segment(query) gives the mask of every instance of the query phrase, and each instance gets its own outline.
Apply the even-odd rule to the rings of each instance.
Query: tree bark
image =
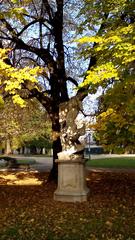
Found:
[[[50,173],[48,178],[48,182],[53,180],[57,182],[58,174],[58,164],[56,163],[56,159],[58,159],[58,155],[57,154],[62,151],[62,147],[60,137],[60,129],[59,116],[59,112],[57,107],[57,111],[53,114],[52,121],[52,130],[53,146],[52,144],[53,150],[53,166]]]
[[[6,139],[5,144],[5,154],[7,155],[12,154],[11,143],[10,139],[8,139],[10,138]]]

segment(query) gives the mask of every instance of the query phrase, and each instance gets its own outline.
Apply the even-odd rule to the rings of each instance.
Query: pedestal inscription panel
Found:
[[[58,160],[58,185],[57,189],[54,194],[54,199],[58,201],[72,202],[79,201],[79,202],[88,200],[87,199],[87,196],[89,191],[87,187],[86,188],[85,171],[84,161],[77,159],[79,160],[71,161]]]

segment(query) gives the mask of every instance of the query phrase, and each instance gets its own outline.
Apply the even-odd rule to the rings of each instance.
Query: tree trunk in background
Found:
[[[11,143],[10,139],[7,139],[5,142],[5,154],[7,155],[12,154]]]

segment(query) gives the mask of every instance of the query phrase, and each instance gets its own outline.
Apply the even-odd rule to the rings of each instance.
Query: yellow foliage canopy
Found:
[[[32,68],[26,67],[21,69],[15,68],[10,65],[6,63],[7,56],[9,49],[0,49],[0,85],[3,86],[1,90],[1,94],[3,90],[4,91],[8,92],[12,97],[14,103],[18,103],[19,105],[23,107],[25,106],[25,102],[18,93],[18,90],[21,90],[23,84],[27,81],[34,85],[33,86],[37,83],[37,79],[36,78],[42,71],[42,69],[38,67]]]
[[[96,66],[87,71],[87,75],[86,80],[81,84],[81,88],[82,87],[91,83],[96,84],[96,83],[100,83],[100,84],[105,80],[115,78],[113,79],[117,80],[122,77],[124,71],[129,68],[130,64],[134,61],[135,61],[135,24],[129,24],[128,26],[124,27],[119,27],[115,30],[111,30],[101,36],[95,35],[97,36],[92,36],[90,37],[86,36],[82,38],[77,41],[79,45],[84,45],[85,48],[87,53],[91,54],[97,57],[97,62]],[[89,46],[88,50],[86,45],[91,46],[91,44],[95,44],[94,48],[90,48]]]

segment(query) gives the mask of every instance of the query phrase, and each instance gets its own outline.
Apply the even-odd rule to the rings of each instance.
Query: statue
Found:
[[[89,190],[86,185],[85,172],[85,168],[84,149],[84,145],[79,141],[79,137],[85,134],[85,130],[84,126],[78,127],[76,123],[76,119],[80,110],[82,106],[80,101],[78,97],[73,97],[67,102],[61,104],[59,111],[59,116],[61,127],[61,136],[60,134],[62,145],[62,152],[58,153],[58,186],[54,194],[54,199],[58,201],[69,202],[74,202],[78,201],[80,202],[87,201],[87,197]]]
[[[79,141],[79,137],[85,134],[85,128],[83,125],[81,128],[77,128],[77,125],[75,121],[77,117],[79,112],[82,108],[82,104],[78,98],[76,97],[72,97],[69,102],[62,103],[60,106],[60,113],[59,113],[61,129],[61,137],[62,149],[63,151],[58,154],[59,161],[64,159],[67,160],[74,160],[79,157],[83,157],[84,145]]]

